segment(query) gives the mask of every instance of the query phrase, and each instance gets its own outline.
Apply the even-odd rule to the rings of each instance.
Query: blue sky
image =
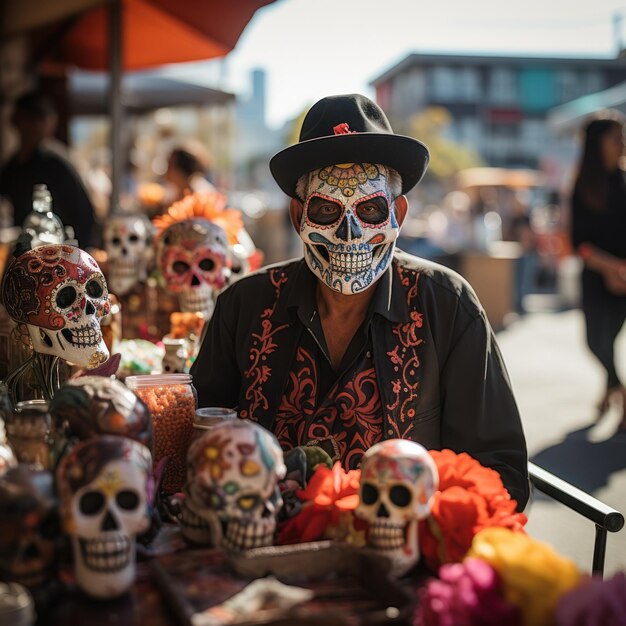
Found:
[[[360,92],[372,95],[368,82],[411,52],[514,54],[569,56],[614,56],[616,52],[613,17],[616,12],[624,15],[626,24],[626,2],[606,0],[431,0],[280,0],[259,10],[244,32],[236,48],[224,61],[224,86],[244,95],[249,86],[248,73],[255,67],[264,67],[268,74],[268,122],[275,126],[296,115],[319,98],[332,93]],[[620,32],[626,34],[626,26]]]

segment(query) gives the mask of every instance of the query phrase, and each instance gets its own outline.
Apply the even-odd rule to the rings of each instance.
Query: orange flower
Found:
[[[237,235],[243,227],[243,223],[240,211],[230,208],[226,208],[226,198],[216,190],[212,192],[194,193],[187,196],[171,205],[165,214],[154,218],[153,223],[160,235],[164,230],[175,223],[197,217],[204,218],[220,226],[226,232],[230,245],[238,243]]]
[[[420,524],[419,535],[421,551],[428,566],[435,571],[443,563],[461,561],[470,547],[474,536],[483,528],[492,527],[502,527],[521,532],[527,520],[524,514],[516,513],[516,503],[505,488],[499,475],[495,470],[485,467],[466,453],[458,454],[450,450],[429,451],[437,466],[439,473],[439,489],[434,498],[431,516]]]
[[[338,528],[345,529],[346,537],[353,537],[364,528],[359,519],[353,519],[351,524],[347,518],[353,518],[352,513],[359,503],[359,494],[360,470],[352,470],[345,472],[338,461],[331,470],[322,464],[317,468],[306,488],[296,492],[297,497],[304,503],[301,512],[283,524],[278,535],[278,543],[287,544],[311,541],[331,536],[336,537]]]

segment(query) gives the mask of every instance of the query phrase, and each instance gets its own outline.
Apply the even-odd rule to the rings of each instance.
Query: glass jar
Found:
[[[6,423],[6,432],[8,441],[18,461],[32,466],[36,469],[50,470],[52,466],[52,452],[51,419],[48,409],[48,403],[44,400],[30,400],[17,403],[16,408]]]
[[[155,466],[166,456],[168,460],[164,472],[162,487],[167,493],[175,493],[181,491],[186,481],[186,457],[194,429],[194,419],[197,401],[197,395],[190,374],[168,374],[166,375],[144,375],[127,377],[125,383],[149,408],[152,416],[154,431],[154,462]]]
[[[194,441],[199,438],[205,433],[210,430],[216,425],[222,422],[238,418],[236,410],[220,407],[206,407],[197,409],[194,418],[194,432],[192,437]]]

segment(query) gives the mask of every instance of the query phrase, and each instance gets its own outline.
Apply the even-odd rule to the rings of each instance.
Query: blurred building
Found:
[[[452,114],[453,122],[446,130],[450,139],[471,147],[491,166],[540,168],[557,173],[559,155],[575,151],[572,137],[552,132],[546,121],[549,110],[562,104],[609,88],[626,80],[626,61],[617,59],[483,56],[428,54],[412,54],[372,81],[378,102],[389,115],[394,126],[400,129],[407,129],[412,116],[434,106],[444,107]]]

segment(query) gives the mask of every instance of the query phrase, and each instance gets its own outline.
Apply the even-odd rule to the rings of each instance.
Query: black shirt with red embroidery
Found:
[[[357,467],[364,452],[381,439],[406,437],[429,448],[467,451],[484,465],[495,468],[521,509],[528,499],[527,455],[524,434],[506,370],[489,323],[471,287],[459,275],[446,268],[396,251],[391,267],[376,283],[364,322],[356,332],[336,372],[330,362],[315,300],[317,280],[302,259],[273,266],[238,281],[219,297],[202,346],[192,370],[200,406],[237,407],[240,417],[256,421],[275,433],[284,449],[300,445],[318,445],[348,468]]]

